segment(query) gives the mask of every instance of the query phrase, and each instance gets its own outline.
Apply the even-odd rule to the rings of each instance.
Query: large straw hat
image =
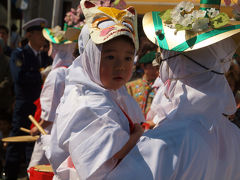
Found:
[[[195,50],[200,48],[205,47],[227,38],[235,35],[234,37],[235,41],[239,42],[240,36],[239,38],[240,26],[240,22],[238,21],[230,20],[227,14],[219,12],[221,0],[201,0],[199,10],[194,10],[194,6],[192,2],[188,2],[184,1],[180,3],[173,9],[162,12],[149,12],[144,15],[143,20],[143,27],[146,35],[152,42],[156,44],[162,48],[167,50],[180,51],[188,51]]]
[[[77,42],[78,38],[79,35],[81,30],[80,28],[70,27],[69,27],[65,30],[61,30],[61,27],[59,26],[57,26],[51,29],[49,28],[45,28],[41,31],[43,32],[43,36],[50,42],[57,44],[68,44],[73,42]]]

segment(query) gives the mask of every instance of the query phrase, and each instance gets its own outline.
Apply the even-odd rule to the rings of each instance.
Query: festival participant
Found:
[[[63,97],[58,107],[55,121],[53,126],[56,130],[56,134],[51,137],[53,143],[57,139],[59,147],[69,156],[73,163],[71,167],[74,167],[80,179],[102,179],[118,164],[137,142],[143,131],[139,123],[145,120],[139,107],[132,97],[128,94],[124,85],[131,77],[134,57],[138,44],[136,25],[136,13],[133,7],[123,10],[107,7],[98,7],[90,1],[83,0],[81,4],[90,34],[82,31],[81,35],[88,38],[83,42],[84,48],[83,53],[77,58],[69,68],[66,82],[66,86]],[[51,162],[53,168],[59,179],[73,179],[69,172],[67,167],[63,173],[62,169],[53,161],[62,157],[61,154]],[[53,145],[51,148],[51,154],[58,154]]]
[[[116,180],[130,180],[134,179],[143,180],[218,180],[238,180],[240,176],[240,169],[239,165],[240,159],[237,155],[240,150],[240,131],[234,124],[230,122],[226,116],[233,114],[236,110],[235,100],[224,74],[228,69],[232,58],[239,44],[240,23],[231,21],[228,19],[226,14],[220,13],[215,9],[204,10],[205,7],[211,7],[215,3],[214,8],[220,5],[220,1],[203,1],[207,4],[200,3],[203,10],[191,10],[195,7],[192,2],[182,2],[170,12],[166,11],[167,14],[156,12],[151,12],[144,15],[143,22],[144,30],[149,39],[156,43],[163,49],[161,59],[159,59],[160,67],[160,77],[164,84],[159,88],[157,93],[154,98],[151,109],[155,113],[154,120],[157,125],[155,128],[144,133],[137,144],[132,150],[105,179]],[[181,29],[189,28],[189,32]],[[194,17],[197,19],[187,19],[189,17]]]
[[[65,86],[65,74],[66,70],[72,63],[74,59],[73,53],[77,45],[74,41],[70,41],[65,38],[65,33],[77,33],[74,37],[78,37],[80,30],[72,32],[70,28],[66,31],[61,31],[61,27],[57,26],[51,29],[45,28],[43,30],[43,34],[46,39],[51,43],[51,48],[49,52],[53,59],[52,69],[48,75],[44,83],[43,88],[41,92],[40,99],[41,115],[39,124],[45,129],[49,135],[51,131],[52,124],[55,118],[56,109],[60,101],[60,99],[63,94]],[[35,144],[34,150],[32,154],[31,160],[28,168],[41,164],[49,164],[49,162],[45,155],[42,145],[41,139],[38,139]],[[31,135],[36,135],[40,133],[36,126],[31,129]]]
[[[158,76],[159,69],[159,65],[157,63],[157,66],[153,66],[152,62],[156,57],[156,51],[152,51],[147,53],[142,57],[140,58],[139,63],[144,71],[143,77],[133,81],[128,82],[126,86],[128,90],[128,92],[138,103],[145,117],[148,112],[150,108],[154,96],[155,94],[153,86],[152,88],[153,83]]]
[[[26,32],[26,36],[28,39],[28,44],[22,49],[18,48],[13,52],[10,61],[10,70],[12,75],[14,86],[15,99],[15,103],[12,122],[12,128],[9,136],[15,136],[24,135],[24,133],[20,131],[20,127],[23,127],[29,129],[31,123],[28,118],[29,114],[33,115],[35,111],[35,105],[32,103],[39,98],[43,81],[41,76],[40,69],[49,66],[52,62],[51,58],[49,58],[47,54],[40,51],[40,50],[43,45],[45,40],[42,34],[42,29],[47,25],[47,21],[42,18],[37,18],[30,21],[23,25],[23,28]],[[19,168],[21,160],[23,154],[26,159],[27,164],[29,163],[31,156],[33,148],[34,143],[9,143],[7,148],[6,155],[6,162],[5,167],[6,173],[9,179],[17,179]]]

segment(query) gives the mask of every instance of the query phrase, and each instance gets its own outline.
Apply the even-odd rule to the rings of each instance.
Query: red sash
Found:
[[[130,135],[134,130],[134,125],[132,121],[125,111],[119,106],[121,110],[124,114],[128,120],[129,124],[130,131]]]
[[[40,121],[41,113],[41,109],[40,98],[38,98],[34,103],[35,107],[36,105],[36,110],[34,116],[35,119],[38,123]],[[32,123],[30,127],[31,130],[35,125]]]

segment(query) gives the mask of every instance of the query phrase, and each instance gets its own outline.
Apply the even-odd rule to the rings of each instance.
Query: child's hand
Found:
[[[35,126],[30,130],[30,134],[33,136],[40,134],[40,133],[37,127]]]
[[[149,120],[145,122],[148,123],[150,127],[150,129],[153,129],[155,126],[156,125],[153,121]]]
[[[135,136],[139,137],[143,134],[144,130],[140,124],[136,123],[135,122],[133,131],[131,135],[135,135]]]

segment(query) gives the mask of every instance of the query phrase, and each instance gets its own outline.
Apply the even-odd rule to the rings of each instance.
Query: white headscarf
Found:
[[[90,37],[89,36],[88,30],[88,26],[86,25],[82,27],[81,32],[79,36],[78,41],[79,54],[82,54],[85,48],[85,45],[86,47],[88,41]],[[86,35],[83,35],[84,34]]]
[[[177,116],[177,113],[186,114],[194,113],[196,114],[204,114],[208,121],[202,122],[207,128],[211,128],[214,123],[224,114],[230,115],[234,113],[236,109],[235,101],[232,92],[224,75],[217,74],[210,71],[211,70],[222,73],[226,72],[229,67],[231,59],[235,51],[237,46],[231,38],[227,39],[205,48],[185,53],[189,57],[209,69],[209,71],[193,62],[183,55],[176,55],[180,52],[162,51],[162,58],[167,60],[162,62],[160,69],[160,77],[164,84],[158,91],[154,99],[149,113],[147,119],[152,119],[154,116],[154,122],[158,123],[166,119],[171,119]],[[219,103],[220,101],[226,103]]]
[[[54,69],[61,66],[65,66],[67,67],[71,65],[74,59],[73,53],[75,49],[76,45],[76,43],[72,43],[68,44],[52,44],[52,57],[54,57],[52,65],[52,69]]]
[[[86,24],[83,28],[79,37],[79,51],[82,52],[79,57],[75,60],[70,68],[69,67],[67,78],[67,83],[72,84],[76,83],[79,84],[95,87],[100,91],[109,91],[111,95],[117,104],[121,106],[121,107],[129,116],[134,122],[134,119],[138,119],[142,122],[145,121],[144,118],[139,119],[139,114],[134,113],[139,110],[135,103],[127,92],[126,88],[124,86],[117,90],[108,90],[102,87],[103,86],[100,79],[100,70],[101,50],[102,46],[101,44],[97,45],[91,40],[88,29],[87,25]]]

